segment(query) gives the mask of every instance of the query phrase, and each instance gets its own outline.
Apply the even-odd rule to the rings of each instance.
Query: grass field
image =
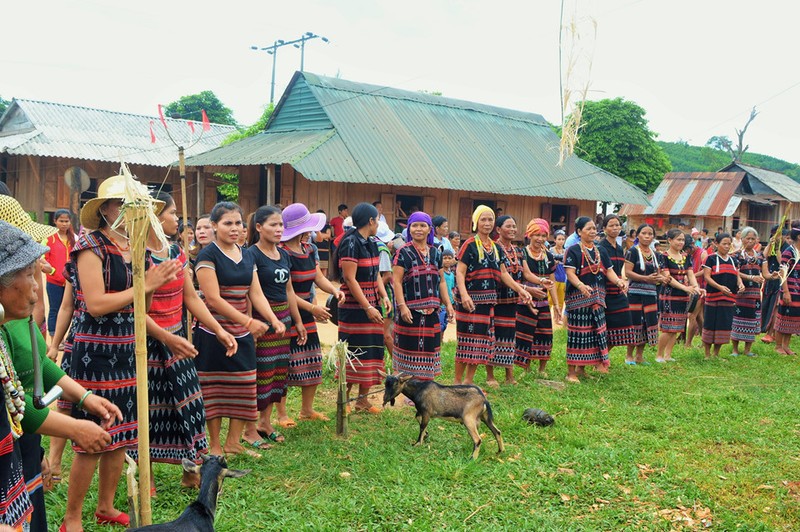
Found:
[[[264,453],[263,459],[231,458],[229,467],[253,469],[248,476],[227,481],[220,499],[215,527],[220,531],[294,529],[349,530],[409,529],[626,530],[667,530],[711,527],[716,530],[800,530],[800,422],[797,415],[800,386],[798,358],[773,355],[771,347],[756,343],[757,358],[725,356],[731,348],[725,348],[721,359],[704,362],[701,348],[675,350],[676,363],[627,367],[620,347],[612,353],[612,370],[607,376],[594,373],[580,385],[570,385],[561,390],[539,384],[533,374],[518,374],[519,385],[491,390],[489,398],[507,447],[501,456],[489,430],[482,426],[484,440],[479,460],[470,461],[471,441],[462,426],[441,420],[432,420],[426,445],[410,447],[419,432],[412,407],[395,407],[377,416],[351,415],[349,440],[335,437],[335,423],[302,423],[284,432],[288,442]],[[155,465],[159,494],[152,504],[155,523],[175,519],[196,494],[178,487],[181,472],[174,466]],[[51,529],[56,530],[66,505],[67,480],[46,497]],[[547,366],[551,380],[561,380],[565,374],[564,352],[566,332],[556,331],[553,361]],[[546,428],[528,426],[520,417],[527,407],[539,407],[555,415],[556,425]],[[331,415],[335,409],[333,377],[327,374],[318,406]],[[444,349],[444,382],[452,382],[454,344],[449,342]],[[96,494],[90,493],[84,508],[86,530],[109,530],[91,523]],[[298,411],[299,391],[290,390],[290,412]],[[118,508],[125,508],[124,481],[118,492]],[[477,384],[483,384],[484,374],[480,369]]]

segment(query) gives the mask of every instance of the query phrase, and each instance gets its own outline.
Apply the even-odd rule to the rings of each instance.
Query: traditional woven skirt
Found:
[[[216,336],[198,327],[192,337],[199,354],[195,359],[195,363],[205,405],[207,419],[228,418],[255,421],[259,418],[256,403],[256,364],[255,345],[251,334],[237,338],[238,350],[234,356],[227,358],[225,348],[217,340]]]
[[[183,458],[199,464],[201,459],[200,455],[208,452],[208,445],[205,432],[205,409],[194,359],[178,360],[165,345],[148,336],[148,383],[150,423],[150,457],[153,462],[180,464]],[[182,325],[174,334],[183,336]]]
[[[634,345],[636,340],[636,330],[633,325],[631,315],[628,298],[625,293],[613,294],[607,294],[605,300],[606,304],[605,315],[607,327],[607,338],[609,348],[620,346]]]
[[[495,350],[494,305],[488,304],[475,304],[475,311],[471,313],[464,310],[461,304],[457,302],[456,307],[457,335],[457,343],[455,361],[462,364],[473,365],[487,364],[494,356]]]
[[[735,304],[730,301],[709,301],[707,300],[704,307],[704,320],[702,334],[702,341],[706,344],[725,344],[730,343]]]
[[[775,330],[781,334],[800,335],[800,295],[796,294],[792,294],[792,299],[791,303],[787,305],[781,301],[778,305],[775,326]]]
[[[670,287],[666,287],[658,299],[659,311],[659,331],[666,333],[680,333],[685,331],[688,313],[689,294],[681,290]]]
[[[322,383],[322,365],[323,359],[316,321],[310,312],[300,310],[300,316],[307,331],[307,340],[304,346],[298,345],[297,341],[298,337],[295,328],[292,329],[288,377],[288,386],[314,386]]]
[[[736,300],[736,306],[732,324],[732,329],[731,338],[737,341],[754,342],[757,334],[759,334],[761,326],[761,291],[759,286],[754,287],[747,287],[744,292],[737,295]]]
[[[22,530],[23,525],[28,523],[32,516],[34,510],[30,496],[26,487],[26,480],[24,476],[24,466],[22,454],[20,448],[20,441],[13,438],[9,424],[7,413],[3,412],[3,419],[0,423],[0,432],[3,444],[0,448],[0,468],[2,468],[2,476],[0,476],[0,524],[9,525],[15,530]],[[6,398],[5,394],[0,391],[0,400],[4,403]],[[38,455],[41,464],[41,450]],[[45,527],[39,530],[46,530],[46,522]],[[40,502],[44,502],[42,497]]]
[[[603,306],[595,303],[594,305],[576,308],[570,308],[567,317],[567,336],[566,361],[567,365],[581,366],[590,365],[609,365],[609,361],[605,314]]]
[[[537,307],[538,313],[535,317],[527,305],[517,305],[515,347],[515,357],[514,364],[529,370],[531,360],[550,360],[552,348],[552,320],[549,306]]]
[[[135,351],[133,312],[107,313],[103,331],[81,330],[75,332],[69,365],[70,373],[74,380],[85,388],[115,404],[122,413],[122,421],[115,423],[108,431],[113,440],[103,451],[113,451],[119,449],[127,449],[132,455],[136,454],[138,438]],[[78,409],[76,405],[72,405],[71,416],[77,419],[89,419],[99,424],[100,420],[94,416]],[[72,445],[74,452],[86,452],[73,441]]]
[[[356,355],[356,360],[347,366],[346,373],[347,383],[368,387],[380,384],[384,381],[377,370],[385,370],[384,359],[384,349],[383,323],[374,323],[369,320],[366,311],[359,308],[345,308],[340,306],[338,310],[339,322],[338,336],[339,340],[348,342],[348,350]]]
[[[495,341],[494,357],[486,363],[490,366],[508,368],[513,367],[515,359],[515,347],[517,304],[516,303],[495,304],[494,311]]]
[[[631,294],[628,296],[630,308],[631,319],[634,331],[634,340],[633,345],[640,345],[647,344],[651,346],[657,345],[658,339],[658,308],[656,296],[648,296],[637,294]]]
[[[25,433],[17,440],[22,460],[22,469],[28,496],[33,506],[33,512],[30,519],[30,531],[47,531],[47,520],[41,467],[42,461],[41,435]],[[10,471],[3,474],[8,475]]]
[[[442,374],[440,356],[441,336],[438,310],[427,315],[411,309],[412,323],[410,324],[402,320],[397,312],[394,330],[393,372],[401,371],[423,380],[431,380]]]
[[[762,302],[761,325],[761,332],[766,333],[774,324],[776,313],[776,308],[781,295],[780,280],[768,280],[764,285]]]
[[[290,334],[278,335],[273,332],[269,332],[256,340],[256,367],[257,385],[256,389],[257,407],[260,412],[270,404],[277,403],[287,394],[291,339]],[[291,317],[288,302],[283,302],[271,303],[271,309],[276,316],[286,327],[287,332],[291,330]],[[264,321],[260,316],[254,316]]]

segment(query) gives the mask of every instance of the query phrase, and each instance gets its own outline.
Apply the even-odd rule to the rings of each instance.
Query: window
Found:
[[[398,194],[395,198],[395,232],[400,232],[406,227],[408,216],[412,213],[421,210],[423,205],[423,199],[421,196],[403,195]],[[384,212],[388,206],[383,205]]]

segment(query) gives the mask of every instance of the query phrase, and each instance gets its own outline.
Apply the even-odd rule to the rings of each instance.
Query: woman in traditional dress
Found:
[[[704,266],[707,256],[705,249],[690,238],[686,240],[684,251],[687,257],[691,257],[692,269],[700,291],[699,295],[690,294],[690,298],[687,310],[687,327],[684,347],[688,348],[692,347],[692,343],[696,334],[701,333],[703,325],[704,308],[706,293],[705,286]]]
[[[439,307],[445,306],[448,320],[453,321],[453,309],[447,290],[441,258],[441,252],[434,242],[433,225],[429,215],[418,210],[409,216],[407,223],[407,243],[397,250],[393,263],[394,294],[397,308],[394,331],[393,370],[407,373],[423,380],[434,380],[441,372],[440,350],[441,346],[441,325],[439,321]]]
[[[605,288],[607,279],[622,290],[625,286],[624,281],[618,277],[614,271],[609,257],[594,244],[597,233],[596,225],[589,217],[583,216],[575,221],[575,231],[579,239],[579,243],[568,248],[565,260],[565,266],[569,283],[566,290],[567,338],[566,358],[568,370],[566,381],[579,384],[581,377],[585,376],[585,366],[592,365],[601,373],[608,373],[609,361],[605,314]]]
[[[302,400],[298,420],[329,421],[328,417],[314,409],[314,399],[317,388],[322,382],[322,354],[317,325],[317,321],[325,323],[331,318],[331,314],[325,306],[315,304],[312,294],[312,289],[315,284],[321,289],[337,298],[338,304],[344,302],[344,293],[334,287],[323,272],[321,263],[316,260],[312,246],[306,242],[311,232],[318,231],[326,225],[325,213],[311,214],[304,204],[297,203],[287,206],[282,213],[284,227],[280,246],[289,254],[291,265],[291,278],[301,321],[306,331],[306,342],[301,344],[297,328],[293,327],[291,334],[288,385],[301,387]],[[286,395],[277,407],[279,415],[286,413]]]
[[[656,362],[661,363],[674,360],[671,354],[679,333],[684,332],[686,328],[690,296],[701,296],[705,293],[699,287],[692,268],[692,258],[683,253],[686,235],[679,229],[674,228],[667,231],[668,248],[662,257],[662,266],[669,274],[669,282],[662,285],[658,301],[659,307],[659,335]]]
[[[505,256],[506,270],[516,284],[511,286],[499,285],[497,301],[494,307],[494,318],[495,350],[494,355],[486,364],[487,379],[486,384],[490,387],[496,387],[500,385],[494,375],[494,367],[500,367],[505,369],[505,384],[512,385],[516,384],[513,373],[513,368],[516,356],[516,322],[519,297],[515,289],[523,284],[523,253],[521,248],[513,243],[517,236],[517,226],[516,221],[511,215],[500,215],[495,222],[495,229],[498,235],[496,241],[498,248],[502,249]]]
[[[549,224],[545,219],[538,218],[530,220],[525,235],[531,243],[523,249],[523,258],[522,262],[524,285],[533,298],[530,305],[518,304],[516,312],[515,363],[528,371],[532,360],[537,360],[539,364],[538,370],[539,376],[546,377],[546,365],[550,358],[552,349],[552,317],[548,300],[548,296],[554,301],[558,301],[555,278],[556,262],[553,256],[544,246],[549,233]],[[557,322],[561,320],[560,308],[557,302],[553,308]]]
[[[554,275],[556,294],[556,298],[549,297],[550,306],[557,307],[560,318],[558,321],[563,325],[566,284],[566,272],[564,266],[564,258],[566,251],[564,246],[566,239],[566,235],[564,230],[560,229],[554,233],[554,246],[550,251],[555,262],[555,271]],[[554,309],[551,314],[556,314]]]
[[[294,323],[299,345],[306,345],[307,333],[300,317],[291,279],[291,260],[287,251],[279,247],[284,228],[281,210],[274,206],[260,206],[252,216],[246,253],[251,255],[256,266],[260,286],[274,316],[284,325],[284,329],[268,331],[256,339],[257,406],[259,411],[258,425],[247,423],[244,439],[258,448],[260,437],[276,443],[284,443],[284,436],[275,430],[271,421],[273,405],[278,404],[285,398],[288,388],[288,376],[291,345],[291,335],[287,333]],[[296,426],[295,421],[289,418],[284,408],[283,415],[278,415],[278,425],[284,428]],[[253,317],[266,322],[266,316],[254,308]]]
[[[736,294],[744,291],[744,285],[739,277],[736,261],[729,253],[731,246],[731,236],[726,233],[718,233],[715,239],[717,251],[708,257],[704,266],[704,272],[707,293],[704,312],[704,321],[702,335],[706,360],[711,357],[713,345],[713,355],[718,357],[722,346],[730,342],[736,296]]]
[[[255,422],[258,418],[256,395],[256,357],[254,337],[261,337],[271,328],[281,334],[286,327],[273,313],[263,293],[252,254],[246,253],[238,244],[243,229],[242,210],[236,203],[220,201],[212,210],[210,220],[216,236],[215,240],[201,251],[197,258],[196,273],[205,302],[215,320],[237,340],[237,350],[232,356],[228,356],[228,349],[218,341],[214,332],[201,323],[196,329],[193,339],[198,352],[202,354],[195,361],[206,410],[207,430],[211,454],[215,455],[244,453],[254,457],[261,456],[255,451],[243,447],[240,440],[246,422]],[[220,438],[222,418],[230,419],[227,437],[223,447]],[[254,310],[266,318],[267,322],[248,316],[248,300]],[[260,449],[264,442],[256,440]]]
[[[150,462],[181,464],[184,458],[200,464],[202,454],[209,452],[205,431],[205,409],[194,360],[198,353],[192,343],[187,340],[182,317],[184,305],[205,328],[212,331],[228,356],[235,354],[237,349],[236,340],[214,318],[195,291],[190,278],[185,275],[187,257],[179,243],[163,246],[152,230],[147,241],[153,263],[160,264],[166,261],[177,260],[181,267],[175,279],[155,291],[147,318],[148,350],[148,390],[150,405]],[[163,231],[168,238],[178,234],[178,220],[175,202],[169,194],[158,192],[153,196],[165,205],[159,217]],[[199,478],[184,471],[182,486],[199,486]],[[151,474],[151,491],[155,493],[155,479]]]
[[[656,232],[651,224],[642,224],[637,228],[636,235],[639,243],[628,251],[625,259],[626,275],[629,280],[628,296],[630,312],[634,335],[632,341],[627,344],[626,364],[642,364],[645,345],[656,346],[658,342],[658,317],[657,288],[659,284],[665,283],[667,279],[662,273],[662,267],[659,261],[659,254],[650,247]]]
[[[755,356],[751,349],[757,335],[760,331],[761,325],[762,298],[761,289],[766,279],[762,276],[764,260],[763,255],[754,249],[758,241],[758,232],[753,228],[748,226],[740,230],[742,247],[732,255],[739,265],[739,276],[745,288],[743,292],[736,295],[736,305],[731,334],[732,348],[731,356],[737,356],[742,353],[739,349],[739,343],[744,342],[744,353],[748,356]]]
[[[456,268],[456,288],[454,295],[456,301],[457,341],[455,372],[455,384],[472,384],[477,366],[491,361],[496,355],[495,320],[495,306],[498,299],[499,289],[503,286],[511,288],[518,294],[523,304],[530,304],[531,296],[507,271],[505,251],[489,238],[495,227],[495,213],[489,206],[479,205],[472,214],[473,229],[477,233],[462,244],[458,257],[459,261]]]
[[[378,227],[378,211],[371,203],[359,203],[351,213],[353,225],[344,235],[337,248],[338,262],[342,277],[342,290],[345,295],[345,302],[338,307],[338,340],[347,342],[349,351],[355,354],[357,360],[347,366],[346,370],[348,397],[353,386],[357,384],[359,397],[355,404],[355,410],[375,414],[381,413],[381,409],[371,404],[367,395],[371,387],[383,382],[379,372],[385,370],[384,355],[383,315],[378,307],[390,308],[391,304],[379,275],[379,252],[375,237]]]
[[[632,346],[636,340],[636,333],[632,320],[628,297],[625,286],[621,288],[607,278],[606,287],[605,312],[607,328],[607,337],[609,350],[616,346]],[[622,230],[621,220],[617,215],[611,214],[604,217],[603,224],[604,238],[600,240],[598,247],[607,254],[612,263],[612,267],[618,278],[624,279],[625,261],[625,249],[616,241]],[[633,360],[625,360],[629,364],[634,363]]]
[[[777,311],[775,329],[776,352],[783,355],[792,355],[796,353],[790,349],[791,335],[800,335],[800,268],[797,264],[800,260],[800,227],[794,226],[790,232],[791,245],[781,254],[781,262],[783,280],[781,298]]]
[[[75,279],[79,308],[74,331],[69,373],[82,386],[114,403],[121,411],[123,419],[109,430],[113,441],[100,453],[92,453],[73,442],[76,453],[71,470],[64,530],[81,530],[82,508],[99,458],[101,463],[98,500],[95,516],[98,523],[128,526],[130,517],[114,507],[114,499],[126,451],[136,456],[138,437],[133,301],[134,297],[130,244],[121,212],[125,190],[125,176],[110,177],[100,185],[97,197],[88,201],[81,211],[81,223],[87,232],[81,236],[70,254],[78,272]],[[149,304],[156,289],[175,279],[180,267],[177,261],[168,260],[149,268],[145,276],[145,293]],[[85,400],[72,406],[72,416],[78,419],[96,419],[82,410]],[[163,204],[158,203],[156,209],[159,213]]]
[[[780,259],[785,246],[780,245],[782,228],[775,224],[770,231],[779,241],[777,249],[773,249],[771,241],[764,253],[764,261],[762,265],[762,276],[766,279],[762,287],[761,326],[760,331],[765,334],[761,338],[761,342],[769,344],[774,342],[773,336],[776,311],[781,295]]]

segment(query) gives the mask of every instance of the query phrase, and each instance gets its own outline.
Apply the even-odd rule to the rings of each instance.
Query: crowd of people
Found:
[[[260,457],[264,451],[286,440],[280,431],[297,425],[285,406],[289,386],[302,390],[298,421],[329,421],[314,405],[324,363],[317,324],[333,321],[355,360],[344,369],[355,411],[379,415],[382,409],[369,401],[371,388],[381,383],[388,350],[393,370],[431,381],[442,374],[441,346],[444,329],[456,322],[455,384],[474,384],[479,365],[485,367],[487,388],[500,386],[496,372],[501,370],[505,385],[516,385],[515,368],[536,369],[544,378],[553,349],[553,327],[566,324],[566,381],[579,384],[589,365],[602,374],[610,370],[609,350],[625,345],[627,365],[645,364],[645,346],[656,347],[656,362],[668,363],[681,334],[688,346],[699,332],[707,358],[718,356],[723,345],[732,343],[732,355],[750,355],[758,333],[782,355],[793,355],[789,339],[800,332],[800,222],[792,222],[779,246],[758,251],[759,236],[752,227],[741,228],[739,249],[731,250],[735,239],[720,229],[708,251],[680,228],[666,232],[666,246],[655,247],[656,228],[642,223],[627,240],[619,216],[579,217],[568,233],[539,217],[525,222],[481,204],[474,210],[470,237],[450,232],[447,218],[415,209],[407,214],[400,234],[387,225],[379,202],[340,207],[329,223],[324,212],[311,212],[306,205],[262,206],[248,217],[236,203],[222,201],[192,224],[179,224],[175,202],[168,194],[154,191],[153,200],[162,229],[174,242],[164,246],[154,232],[149,236],[146,277],[150,460],[163,463],[198,462],[205,453]],[[42,485],[61,476],[62,454],[69,440],[75,453],[69,479],[67,507],[60,530],[82,530],[83,505],[95,473],[99,469],[96,522],[126,526],[130,517],[113,506],[125,454],[137,457],[133,290],[130,243],[123,216],[124,178],[109,177],[80,212],[80,233],[74,232],[68,210],[54,213],[54,228],[34,223],[12,197],[0,196],[0,302],[3,306],[0,373],[8,416],[0,416],[0,463],[4,464],[0,489],[0,523],[16,528],[47,529]],[[35,408],[30,398],[32,354],[40,353],[45,388],[59,384],[64,390],[57,410]],[[50,436],[49,471],[42,471],[40,435]],[[43,318],[42,271],[51,310]],[[184,473],[182,485],[195,486],[199,479]],[[328,294],[327,304],[318,304],[317,290]],[[229,420],[224,442],[222,420]]]

